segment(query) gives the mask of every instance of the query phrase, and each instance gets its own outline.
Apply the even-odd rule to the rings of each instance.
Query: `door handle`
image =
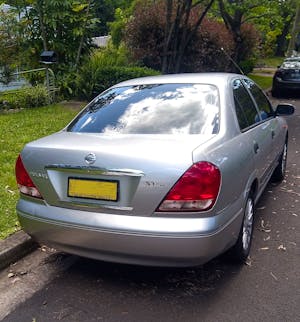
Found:
[[[255,142],[253,148],[254,146],[254,150],[255,154],[257,154],[259,150],[259,146],[257,142]]]
[[[271,134],[273,140],[275,136],[275,133],[272,129]]]

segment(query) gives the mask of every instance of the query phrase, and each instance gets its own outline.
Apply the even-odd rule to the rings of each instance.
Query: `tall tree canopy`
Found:
[[[223,71],[228,70],[228,65],[229,61],[222,51],[222,46],[231,55],[232,47],[232,39],[230,34],[222,23],[205,17],[213,1],[206,1],[192,2],[176,0],[177,1],[148,1],[147,5],[138,2],[132,17],[128,22],[125,34],[125,42],[134,57],[148,67],[154,68],[160,70],[164,73],[211,71]]]

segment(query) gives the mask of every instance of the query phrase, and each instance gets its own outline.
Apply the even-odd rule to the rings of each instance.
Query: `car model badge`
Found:
[[[85,158],[85,162],[90,165],[95,163],[96,159],[96,155],[93,153],[89,153]]]

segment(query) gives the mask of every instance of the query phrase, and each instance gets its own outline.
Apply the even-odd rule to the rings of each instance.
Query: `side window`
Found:
[[[233,93],[235,105],[236,113],[240,128],[242,130],[253,125],[261,120],[258,114],[254,103],[248,92],[244,86],[241,80],[237,79],[233,81]]]
[[[256,102],[258,108],[262,119],[263,120],[273,116],[274,115],[273,110],[271,104],[260,88],[253,82],[251,80],[245,79],[244,80],[244,81],[247,87],[251,93]]]

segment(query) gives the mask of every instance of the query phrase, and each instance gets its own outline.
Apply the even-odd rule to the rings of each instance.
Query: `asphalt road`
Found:
[[[1,308],[3,316],[12,311],[3,321],[7,322],[88,321],[134,321],[153,321],[157,322],[196,321],[300,321],[300,232],[300,100],[290,102],[296,105],[296,114],[288,118],[290,135],[288,163],[286,180],[279,185],[269,184],[257,207],[254,236],[251,255],[247,265],[240,267],[232,265],[223,257],[218,258],[201,267],[180,269],[142,267],[105,263],[77,257],[58,254],[45,249],[37,251],[0,274],[0,298],[6,299],[6,305]]]

